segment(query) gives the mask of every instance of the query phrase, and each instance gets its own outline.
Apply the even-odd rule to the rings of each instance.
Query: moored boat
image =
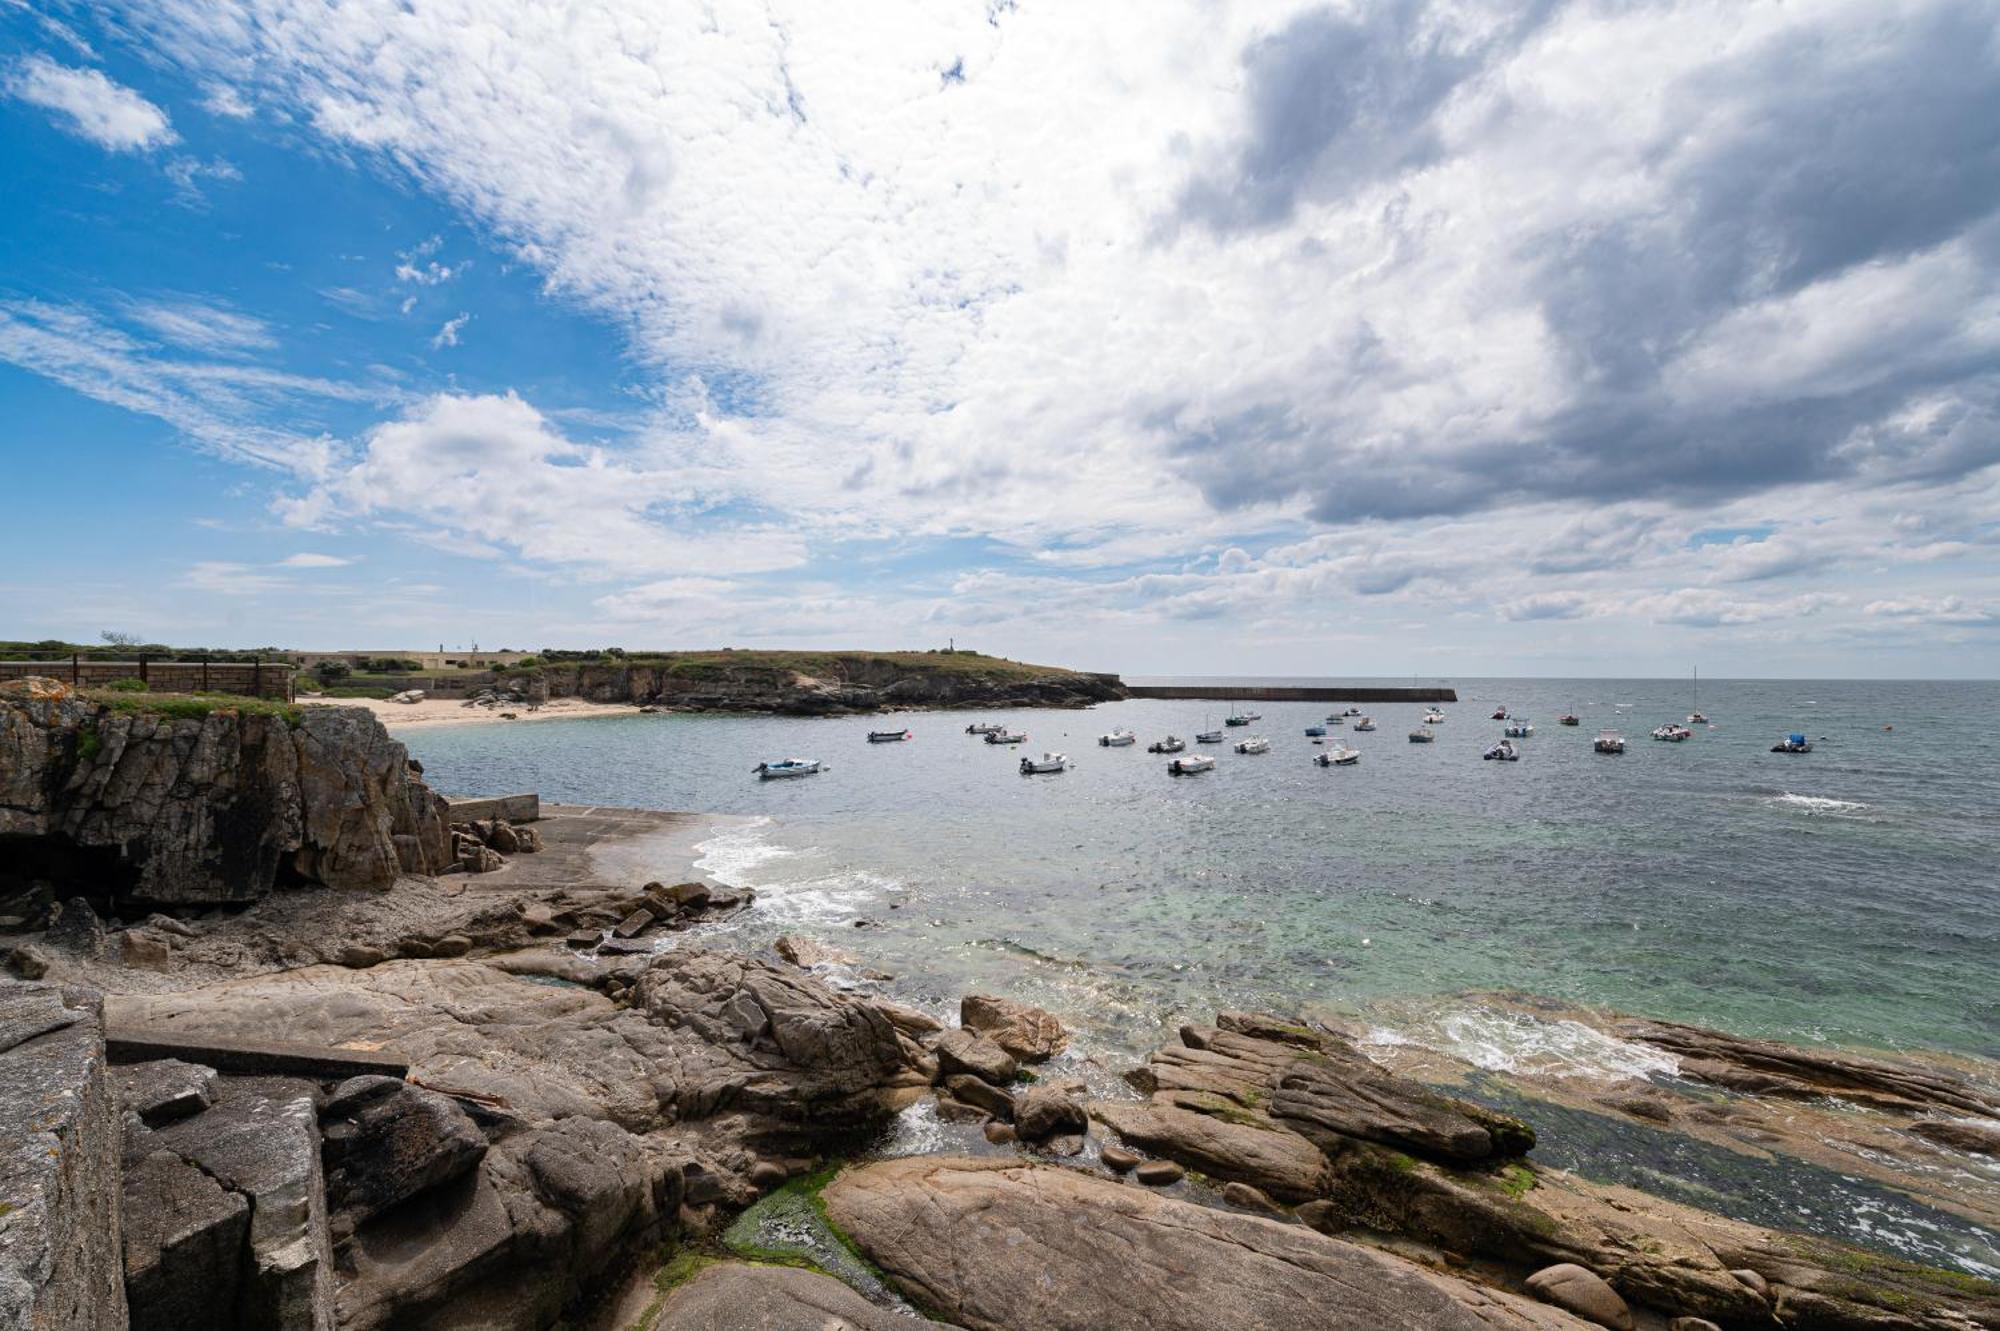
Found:
[[[817,760],[799,758],[762,762],[752,771],[762,779],[777,779],[813,775],[827,769]]]
[[[1148,752],[1156,754],[1170,754],[1182,752],[1186,746],[1185,741],[1178,736],[1168,735],[1163,739],[1148,746]]]
[[[1193,775],[1212,771],[1216,765],[1215,758],[1198,754],[1175,759],[1166,766],[1169,774],[1175,776]]]
[[[1220,729],[1197,732],[1195,738],[1197,743],[1211,744],[1224,742],[1224,734]]]
[[[1534,733],[1534,726],[1525,718],[1515,717],[1509,721],[1504,730],[1504,734],[1510,738],[1522,738],[1531,737]]]
[[[1360,752],[1340,742],[1327,751],[1315,756],[1314,761],[1316,765],[1323,767],[1357,765],[1361,756]]]
[[[1027,738],[1027,733],[1006,730],[1003,726],[985,734],[984,743],[998,745],[1008,745],[1024,743]]]
[[[1503,706],[1497,708],[1492,714],[1490,719],[1501,720],[1506,720],[1508,716],[1507,709]]]
[[[1065,771],[1070,765],[1065,755],[1045,752],[1039,760],[1024,756],[1019,760],[1019,771],[1023,775],[1058,773]]]
[[[913,733],[908,729],[893,731],[878,731],[872,730],[868,732],[868,742],[873,743],[902,742],[913,738]]]
[[[1237,743],[1234,747],[1236,753],[1246,755],[1263,754],[1269,752],[1269,741],[1263,737],[1252,737]]]
[[[1425,725],[1436,725],[1444,723],[1446,719],[1445,715],[1437,707],[1432,707],[1426,713],[1423,720]]]
[[[1774,753],[1798,754],[1811,753],[1812,745],[1804,733],[1791,733],[1772,747],[1770,751]]]
[[[1308,726],[1304,730],[1304,736],[1311,738],[1323,738],[1327,733],[1327,728],[1323,725]]]
[[[1651,738],[1656,741],[1669,742],[1682,742],[1692,737],[1693,731],[1687,727],[1671,723],[1657,727],[1651,731]]]
[[[1099,746],[1110,747],[1120,747],[1133,745],[1136,741],[1136,735],[1129,730],[1116,729],[1098,737]]]
[[[1434,734],[1428,727],[1420,727],[1409,732],[1408,738],[1410,743],[1432,743],[1436,739]]]
[[[1376,730],[1377,726],[1371,717],[1364,715],[1353,722],[1352,729],[1357,732],[1371,732]]]
[[[1520,753],[1510,739],[1503,739],[1482,754],[1482,759],[1511,762],[1520,760]]]
[[[977,722],[966,725],[965,734],[983,736],[1004,731],[1005,727],[1002,723],[984,722]]]
[[[1566,712],[1559,717],[1559,724],[1563,726],[1574,727],[1580,725],[1580,718],[1575,714]]]
[[[1339,714],[1343,717],[1350,718],[1357,717],[1363,715],[1361,709],[1357,706],[1351,705]]]
[[[1601,730],[1593,744],[1594,751],[1600,754],[1616,755],[1625,753],[1626,743],[1622,735],[1612,729]]]
[[[1225,718],[1225,727],[1243,727],[1248,726],[1253,718],[1248,714],[1233,714]]]

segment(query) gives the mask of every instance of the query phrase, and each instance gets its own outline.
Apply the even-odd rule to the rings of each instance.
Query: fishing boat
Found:
[[[1006,728],[1001,723],[975,722],[966,726],[965,733],[971,735],[988,735],[1002,731]]]
[[[1211,771],[1217,766],[1214,758],[1198,754],[1182,758],[1176,758],[1167,765],[1168,774],[1175,776],[1194,775]]]
[[[1357,717],[1362,715],[1361,709],[1357,706],[1350,706],[1340,714],[1342,717],[1349,718]]]
[[[868,732],[868,742],[873,743],[904,742],[913,738],[913,733],[906,729],[894,731],[878,731],[872,730]]]
[[[1693,689],[1691,701],[1692,709],[1687,718],[1688,725],[1709,724],[1709,719],[1700,711],[1698,703],[1698,689],[1699,681],[1698,666],[1694,668],[1693,679]]]
[[[1247,719],[1253,722],[1262,719],[1261,714],[1253,710],[1241,714]]]
[[[1316,765],[1323,767],[1357,765],[1361,756],[1360,752],[1342,743],[1334,746],[1329,750],[1315,756],[1314,761]]]
[[[1039,760],[1023,756],[1019,763],[1019,770],[1022,775],[1057,773],[1065,771],[1070,765],[1065,755],[1045,752]]]
[[[1559,724],[1563,726],[1574,727],[1580,725],[1580,719],[1576,714],[1566,712],[1559,717]]]
[[[1121,747],[1133,745],[1136,741],[1136,737],[1134,733],[1128,730],[1115,729],[1098,737],[1099,746],[1110,747]]]
[[[1651,730],[1651,738],[1656,741],[1667,742],[1682,742],[1692,737],[1693,731],[1685,726],[1669,723]]]
[[[1244,755],[1263,754],[1269,752],[1269,741],[1263,737],[1253,737],[1237,743],[1234,747],[1236,753]]]
[[[1425,725],[1436,725],[1444,723],[1446,719],[1445,715],[1437,707],[1432,707],[1426,713],[1423,720]]]
[[[1311,738],[1323,738],[1327,733],[1327,728],[1323,725],[1315,725],[1304,728],[1304,736]]]
[[[798,758],[793,758],[770,762],[765,762],[752,769],[754,774],[765,780],[807,776],[820,773],[826,768],[817,760]]]
[[[1593,742],[1594,751],[1599,754],[1616,755],[1623,754],[1626,749],[1626,743],[1622,735],[1612,729],[1601,730]]]
[[[1248,714],[1233,714],[1225,718],[1225,727],[1247,727],[1254,717]]]
[[[1007,731],[1004,727],[985,733],[984,743],[998,745],[1008,745],[1024,743],[1027,738],[1026,732]]]
[[[1535,733],[1534,726],[1525,718],[1516,717],[1509,720],[1504,729],[1505,736],[1512,738],[1525,738],[1530,737]]]
[[[1208,730],[1196,733],[1195,739],[1197,743],[1210,744],[1221,743],[1225,740],[1222,730]]]
[[[1163,739],[1148,746],[1148,752],[1156,754],[1170,754],[1182,752],[1186,746],[1185,741],[1178,736],[1168,735]]]
[[[1519,760],[1520,754],[1515,745],[1509,739],[1503,739],[1482,754],[1482,759],[1511,762]]]
[[[1812,744],[1803,733],[1792,733],[1773,746],[1770,751],[1774,753],[1801,754],[1812,752]]]
[[[1496,708],[1490,719],[1499,720],[1506,720],[1508,716],[1507,709],[1503,706]]]
[[[1432,743],[1436,739],[1434,734],[1428,727],[1420,727],[1409,732],[1408,738],[1410,743]]]
[[[1376,730],[1377,726],[1372,717],[1363,716],[1353,722],[1352,729],[1357,732],[1371,732]]]

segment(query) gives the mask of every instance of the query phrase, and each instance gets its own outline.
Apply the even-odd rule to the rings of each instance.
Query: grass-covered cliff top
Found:
[[[280,716],[295,727],[302,723],[303,709],[298,705],[275,700],[220,693],[192,694],[140,692],[115,689],[89,689],[82,691],[85,698],[113,712],[180,718],[204,718],[216,712],[233,712],[245,716]]]
[[[1012,679],[1082,674],[1068,668],[1037,665],[965,651],[895,651],[723,650],[665,652],[634,652],[591,659],[565,659],[503,668],[500,673],[513,674],[574,667],[639,667],[693,675],[716,674],[732,671],[788,671],[815,677],[840,677],[860,667],[887,666],[911,672]]]

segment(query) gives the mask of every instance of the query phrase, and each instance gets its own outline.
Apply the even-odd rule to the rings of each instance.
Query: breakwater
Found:
[[[1316,687],[1261,686],[1128,685],[1125,690],[1134,698],[1228,701],[1388,703],[1433,703],[1458,701],[1456,690],[1449,687],[1332,686]]]

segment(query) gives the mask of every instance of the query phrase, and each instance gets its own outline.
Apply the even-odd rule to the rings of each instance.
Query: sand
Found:
[[[451,698],[430,698],[408,704],[376,699],[315,698],[303,697],[298,701],[307,705],[331,705],[363,707],[371,711],[391,730],[479,724],[516,724],[547,720],[597,716],[633,716],[636,706],[629,703],[600,703],[577,699],[555,699],[530,712],[525,704],[488,707],[463,705],[463,700]],[[502,719],[501,712],[512,712],[516,719],[510,722]]]

